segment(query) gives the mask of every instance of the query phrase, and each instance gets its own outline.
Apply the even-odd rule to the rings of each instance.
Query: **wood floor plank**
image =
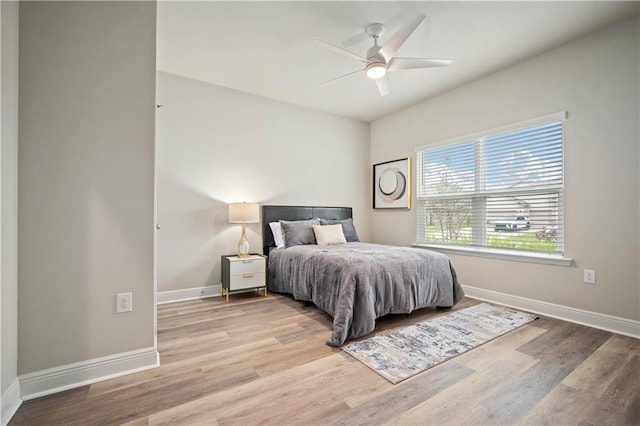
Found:
[[[615,380],[621,375],[629,361],[637,354],[640,349],[640,340],[624,336],[616,335],[612,336],[590,356],[564,379],[563,383],[576,389],[583,390],[587,390],[601,397]],[[640,369],[636,373],[640,381]],[[608,366],[608,368],[602,368],[602,366]]]
[[[552,339],[547,339],[547,332],[518,349],[522,352],[545,361],[537,363],[523,373],[514,381],[507,386],[503,386],[501,392],[486,398],[482,403],[486,407],[511,423],[516,421],[530,410],[570,373],[576,368],[610,337],[609,333],[599,330],[573,324],[566,323],[557,328],[560,332],[554,334]],[[545,341],[547,345],[541,346],[539,341]]]
[[[525,326],[502,337],[457,357],[454,361],[471,369],[473,373],[461,380],[456,386],[443,390],[402,414],[397,419],[399,423],[454,424],[463,424],[475,417],[477,424],[504,424],[509,423],[501,414],[480,404],[486,398],[490,398],[504,387],[514,382],[520,374],[537,364],[539,360],[516,350],[522,343],[538,336],[546,330],[531,326]],[[465,406],[464,411],[456,408],[461,406]]]
[[[418,375],[390,388],[385,392],[353,408],[350,412],[348,417],[328,418],[329,423],[343,425],[353,424],[362,425],[391,423],[402,422],[398,415],[414,407],[430,397],[448,388],[453,386],[464,378],[472,374],[473,370],[454,362],[450,362],[438,366],[422,374]],[[370,373],[378,376],[376,372]]]
[[[265,299],[258,293],[232,295],[229,305],[221,297],[167,304],[158,307],[158,345],[161,367],[24,402],[9,425],[130,425],[236,425],[445,424],[449,425],[527,424],[640,425],[640,382],[637,377],[640,366],[640,341],[544,317],[398,384],[394,385],[340,349],[327,346],[324,341],[331,335],[332,320],[326,313],[286,296],[274,294]],[[434,318],[477,304],[477,300],[466,298],[453,309],[423,309],[408,315],[390,315],[379,319],[373,335]]]
[[[177,362],[163,364],[160,368],[145,371],[113,380],[101,382],[91,385],[88,397],[96,397],[113,392],[119,392],[126,389],[137,388],[147,386],[160,386],[166,381],[172,381],[174,378],[192,374],[203,375],[210,371],[225,374],[228,370],[239,369],[248,364],[246,360],[258,356],[262,350],[278,343],[273,337],[225,349],[215,352],[207,352],[191,358]],[[239,362],[233,363],[239,360],[244,360],[244,364]]]
[[[624,374],[620,374],[610,385],[604,394],[598,396],[598,390],[588,388],[578,389],[561,383],[545,396],[545,398],[524,417],[518,423],[526,425],[554,424],[559,419],[572,419],[573,424],[588,425],[625,425],[634,426],[640,424],[640,382],[637,375],[640,370],[640,357],[634,356],[625,365],[623,369]]]
[[[150,417],[150,423],[154,422],[157,416],[176,418],[177,423],[183,423],[182,416],[191,416],[192,412],[200,410],[204,407],[210,412],[219,424],[254,424],[261,423],[282,415],[284,410],[296,395],[307,392],[319,382],[339,373],[347,361],[339,353],[331,355],[309,363],[301,367],[297,367],[233,387],[231,390],[216,393],[193,400]]]

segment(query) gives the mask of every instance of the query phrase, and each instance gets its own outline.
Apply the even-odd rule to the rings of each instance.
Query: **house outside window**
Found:
[[[492,248],[562,254],[564,247],[563,198],[563,124],[566,113],[563,112],[475,135],[417,148],[417,244]]]

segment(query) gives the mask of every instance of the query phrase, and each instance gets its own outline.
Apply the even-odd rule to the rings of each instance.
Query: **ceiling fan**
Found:
[[[407,69],[440,67],[449,65],[454,61],[447,59],[415,58],[405,58],[393,57],[396,53],[424,19],[425,15],[415,12],[390,38],[383,46],[378,46],[378,40],[383,34],[385,29],[383,24],[375,23],[367,27],[367,32],[373,39],[374,45],[367,50],[366,57],[361,56],[339,46],[320,40],[314,40],[315,44],[329,49],[340,54],[347,56],[365,63],[365,67],[356,71],[343,75],[323,83],[319,86],[321,87],[353,75],[365,72],[367,76],[375,82],[381,96],[389,95],[389,86],[386,74],[393,71]]]

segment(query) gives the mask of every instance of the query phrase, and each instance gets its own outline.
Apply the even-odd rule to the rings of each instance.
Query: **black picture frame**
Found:
[[[395,160],[379,163],[373,165],[373,209],[411,209],[411,157],[408,157]]]

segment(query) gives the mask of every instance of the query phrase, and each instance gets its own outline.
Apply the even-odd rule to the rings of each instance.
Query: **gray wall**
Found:
[[[18,369],[20,374],[108,355],[154,346],[154,160],[156,5],[152,2],[23,2],[20,6],[20,73],[19,228]],[[115,293],[133,291],[133,313],[115,314]]]
[[[220,255],[234,253],[241,233],[240,225],[228,223],[227,203],[242,201],[277,204],[350,206],[354,208],[354,221],[362,239],[369,239],[370,198],[369,179],[369,124],[164,73],[158,73],[158,103],[165,105],[158,112],[157,148],[158,204],[158,220],[161,226],[158,236],[158,292],[219,285],[220,276]],[[247,232],[252,252],[262,252],[260,224],[249,224]]]
[[[569,112],[565,127],[565,255],[575,259],[575,267],[561,267],[456,255],[451,255],[463,284],[509,294],[636,320],[640,319],[639,252],[639,84],[639,28],[637,17],[585,37],[372,123],[371,136],[371,163],[414,155],[414,147],[465,135],[563,110]],[[379,243],[412,244],[416,237],[416,210],[407,211],[374,211],[372,215],[373,239]],[[583,268],[596,269],[596,286],[583,283]]]
[[[0,279],[1,323],[0,356],[1,363],[0,394],[4,394],[17,377],[17,213],[18,205],[17,201],[18,129],[18,2],[4,2],[0,2],[1,24],[1,85],[1,179],[1,213],[0,218],[1,226]]]

